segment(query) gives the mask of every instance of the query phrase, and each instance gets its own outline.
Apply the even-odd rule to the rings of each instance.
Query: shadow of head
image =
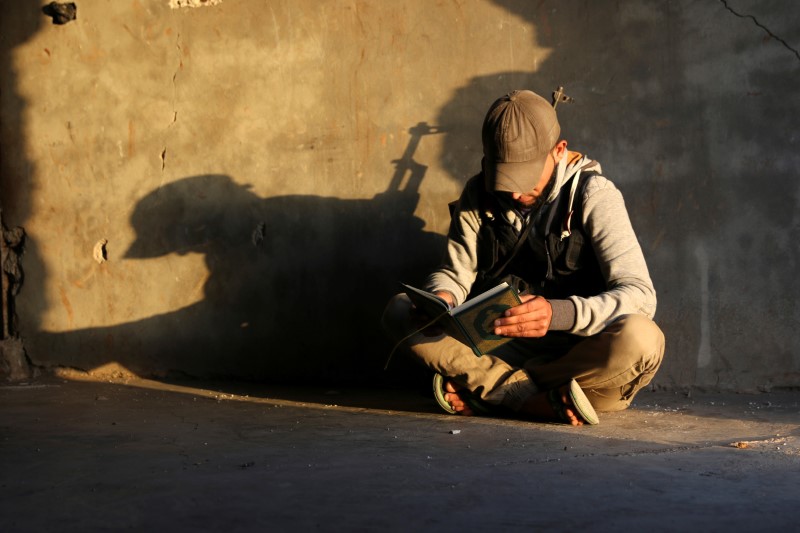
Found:
[[[125,258],[155,258],[174,253],[180,254],[206,252],[218,246],[230,247],[248,242],[256,225],[255,214],[261,199],[250,191],[250,186],[238,184],[226,175],[197,175],[171,182],[149,193],[138,202],[131,216],[131,224],[136,233],[136,239],[125,254]]]

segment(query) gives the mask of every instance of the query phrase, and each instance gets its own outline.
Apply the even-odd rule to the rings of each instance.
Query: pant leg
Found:
[[[664,335],[653,321],[642,315],[626,315],[617,320],[600,333],[579,341],[562,357],[543,364],[537,364],[533,361],[525,367],[536,384],[543,389],[550,389],[574,378],[586,393],[593,406],[599,411],[615,411],[627,408],[637,392],[650,383],[662,361],[665,345]]]
[[[537,390],[524,370],[510,364],[499,357],[489,354],[477,357],[468,346],[442,332],[431,334],[430,328],[424,332],[417,331],[420,325],[413,319],[411,302],[405,294],[400,294],[391,299],[384,313],[382,321],[385,330],[396,343],[401,341],[409,350],[413,357],[432,370],[447,377],[487,402],[496,405],[504,405],[514,410],[518,410],[526,398]]]

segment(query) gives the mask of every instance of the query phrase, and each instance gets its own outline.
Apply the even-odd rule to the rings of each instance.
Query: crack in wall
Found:
[[[171,122],[168,124],[167,129],[170,129],[177,121],[178,114],[177,105],[178,96],[177,95],[177,79],[178,75],[183,68],[183,63],[182,59],[183,51],[181,43],[181,34],[178,32],[176,39],[176,46],[178,57],[178,66],[174,72],[171,80],[172,86],[172,100],[173,114]],[[166,164],[167,147],[165,144],[160,155],[161,161],[161,167],[162,175],[165,170]]]
[[[720,0],[721,2],[728,11],[740,18],[748,18],[752,20],[756,26],[762,29],[772,38],[776,40],[789,50],[800,60],[800,52],[792,47],[782,38],[773,33],[769,28],[760,23],[756,17],[752,15],[739,13],[731,7],[729,5],[727,0]]]
[[[183,63],[182,58],[183,52],[181,38],[181,34],[178,32],[176,39],[176,47],[178,54],[178,65],[172,77],[173,101],[173,121],[170,125],[174,124],[177,119],[177,84],[176,82],[178,75],[183,68]]]

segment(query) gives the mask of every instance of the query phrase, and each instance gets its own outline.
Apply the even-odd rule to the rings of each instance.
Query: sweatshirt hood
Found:
[[[555,200],[563,186],[580,170],[581,172],[592,171],[601,174],[602,170],[599,162],[593,160],[578,152],[568,151],[557,166],[555,177],[556,182],[545,203],[549,203]]]

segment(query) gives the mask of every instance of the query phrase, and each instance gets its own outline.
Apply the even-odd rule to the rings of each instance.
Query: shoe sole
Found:
[[[589,401],[587,397],[576,381],[574,379],[569,382],[569,394],[571,401],[580,417],[588,424],[595,425],[599,424],[599,418],[595,410]]]

